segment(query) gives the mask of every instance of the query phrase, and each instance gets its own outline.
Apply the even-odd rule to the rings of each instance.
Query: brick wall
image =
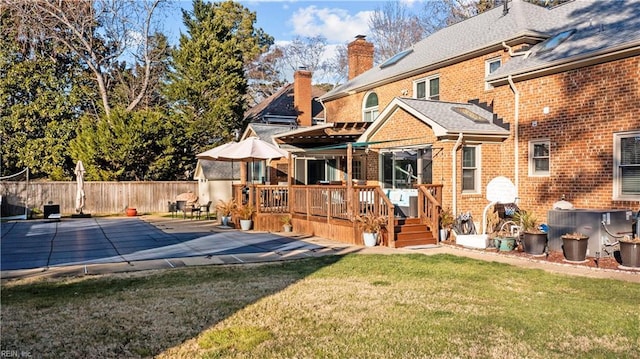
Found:
[[[520,206],[533,212],[543,220],[547,211],[563,194],[578,208],[640,208],[640,201],[612,201],[613,159],[613,132],[640,130],[640,61],[637,56],[515,83],[520,94],[518,157],[519,165],[518,175]],[[396,97],[408,90],[408,97],[413,96],[413,81],[436,74],[440,76],[440,101],[465,102],[475,98],[493,106],[494,112],[507,123],[511,123],[512,135],[500,144],[482,143],[481,176],[481,194],[465,195],[460,194],[461,180],[460,148],[457,153],[457,192],[458,211],[471,210],[477,221],[487,203],[485,189],[488,182],[496,176],[505,176],[515,182],[515,95],[508,84],[485,91],[484,76],[485,61],[500,56],[504,63],[510,58],[506,51],[497,51],[486,55],[376,88],[380,113]],[[453,196],[451,184],[451,150],[455,141],[437,141],[430,130],[404,111],[397,111],[373,138],[377,139],[406,138],[409,133],[421,138],[418,142],[432,145],[443,150],[435,154],[433,174],[434,183],[443,182],[443,206],[451,206]],[[361,121],[363,98],[368,92],[363,92],[326,102],[327,121]],[[528,172],[529,140],[548,138],[551,143],[551,175],[547,177],[530,177]],[[370,168],[367,175],[377,179],[377,169]],[[549,107],[549,114],[543,114],[544,107]],[[378,164],[375,160],[369,160],[368,165]]]

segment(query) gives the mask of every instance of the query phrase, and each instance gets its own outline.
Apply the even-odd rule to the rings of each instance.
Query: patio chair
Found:
[[[174,202],[168,201],[168,211],[171,213],[171,217],[174,218],[177,216],[177,204]]]
[[[205,213],[205,219],[210,219],[210,209],[212,202],[213,201],[208,201],[206,205],[201,205],[200,207],[200,211]]]
[[[201,212],[202,208],[198,203],[188,206],[188,210],[190,211],[190,217],[191,221],[194,217],[194,213],[195,215],[197,220],[201,218]]]
[[[177,201],[176,202],[176,207],[177,211],[182,212],[183,216],[183,219],[186,219],[186,211],[188,210],[187,205],[187,201],[185,200],[179,200]]]

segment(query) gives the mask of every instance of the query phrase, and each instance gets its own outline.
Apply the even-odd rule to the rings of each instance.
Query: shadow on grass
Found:
[[[3,325],[2,349],[25,351],[36,357],[58,357],[67,355],[85,357],[142,357],[155,356],[198,336],[204,331],[260,299],[277,293],[317,271],[340,261],[342,256],[326,256],[317,258],[262,264],[195,267],[111,275],[103,277],[59,278],[46,278],[25,283],[9,282],[4,284],[1,292]],[[71,317],[62,313],[75,313]]]

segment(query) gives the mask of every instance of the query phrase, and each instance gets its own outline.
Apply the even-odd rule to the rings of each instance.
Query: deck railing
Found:
[[[242,204],[251,203],[255,206],[257,214],[270,214],[279,215],[287,213],[303,218],[309,219],[313,218],[330,223],[335,220],[353,221],[356,216],[370,213],[388,218],[386,228],[386,244],[394,247],[395,237],[395,224],[394,205],[379,186],[356,186],[349,188],[343,185],[295,185],[291,186],[269,185],[250,185],[234,185],[234,199]],[[442,197],[442,185],[418,185],[418,216],[433,232],[434,237],[438,236],[440,204]]]

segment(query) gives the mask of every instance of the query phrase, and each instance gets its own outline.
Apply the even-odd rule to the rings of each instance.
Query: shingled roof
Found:
[[[508,76],[512,76],[515,80],[524,79],[543,74],[564,71],[570,66],[588,65],[605,61],[610,58],[636,55],[640,54],[640,0],[629,0],[625,1],[574,1],[558,8],[563,18],[551,31],[555,36],[534,46],[522,56],[513,57],[486,79],[494,85],[498,85],[507,81]],[[556,37],[561,34],[567,36],[562,38]]]
[[[276,123],[295,123],[298,115],[294,105],[294,84],[288,84],[269,97],[245,112],[245,119],[251,122]],[[312,118],[324,118],[324,109],[321,103],[315,100],[327,92],[316,86],[312,86]]]
[[[466,135],[477,136],[487,139],[492,138],[498,140],[506,139],[510,134],[509,126],[505,124],[490,111],[476,104],[439,101],[397,97],[389,104],[376,120],[358,140],[360,142],[369,141],[372,136],[398,108],[404,109],[418,119],[431,127],[436,137],[456,137],[461,133]]]
[[[640,33],[639,25],[640,17],[637,0],[617,1],[605,1],[583,0],[571,2],[549,9],[520,0],[512,0],[508,3],[509,11],[505,14],[502,6],[498,7],[435,32],[411,47],[412,51],[391,66],[376,66],[371,69],[320,97],[321,102],[346,96],[353,91],[364,91],[474,57],[502,48],[502,41],[509,45],[523,42],[534,44],[541,42],[568,28],[591,25],[591,30],[599,29],[602,23],[607,31],[593,38],[594,33],[586,31],[575,37],[576,42],[572,45],[568,43],[544,57],[530,58],[526,66],[523,58],[505,63],[491,78],[495,78],[513,71],[520,71],[522,66],[534,67],[543,66],[560,58],[582,55],[614,46],[636,42]]]

